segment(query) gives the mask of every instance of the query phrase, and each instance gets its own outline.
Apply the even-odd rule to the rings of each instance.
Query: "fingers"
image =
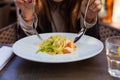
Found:
[[[82,3],[82,4],[85,8],[88,2],[88,0],[83,0]],[[96,0],[90,0],[90,6],[94,1]]]
[[[24,0],[24,2],[28,3],[32,3],[34,1],[32,0]]]
[[[14,0],[14,2],[19,4],[24,3],[24,0]]]
[[[13,0],[17,3],[22,3],[20,4],[27,3],[32,3],[33,0]]]
[[[98,12],[101,8],[102,7],[101,0],[90,0],[89,10],[91,10],[93,12]],[[88,0],[83,0],[82,4],[82,8],[83,6],[85,10]]]
[[[28,0],[29,3],[32,3],[32,0]]]
[[[27,13],[27,11],[31,12],[32,14],[33,8],[33,0],[15,0],[15,3],[18,8],[22,10],[20,11]],[[31,1],[32,1],[32,2],[31,3]]]
[[[100,11],[100,10],[102,7],[101,1],[99,0],[93,0],[95,1],[92,0],[90,6],[89,5],[89,10],[94,11],[92,12],[96,12]]]
[[[33,0],[15,0],[15,4],[20,7],[21,6],[29,7],[29,5],[30,7],[33,3],[32,4]]]
[[[87,13],[86,20],[88,20],[88,22],[94,21],[95,20],[98,13],[102,7],[101,0],[90,0],[90,1]],[[83,15],[84,16],[86,8],[88,1],[89,0],[83,0],[81,7],[81,11]]]

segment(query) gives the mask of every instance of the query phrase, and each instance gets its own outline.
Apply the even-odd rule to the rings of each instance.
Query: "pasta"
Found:
[[[43,52],[54,55],[55,54],[62,54],[71,53],[75,51],[77,47],[74,43],[72,39],[64,37],[60,35],[54,35],[56,36],[52,36],[42,42],[38,45],[38,49],[36,53]]]

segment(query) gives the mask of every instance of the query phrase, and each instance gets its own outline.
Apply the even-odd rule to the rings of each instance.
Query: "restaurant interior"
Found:
[[[45,62],[39,63],[39,61],[32,60],[34,61],[32,62],[31,60],[25,58],[25,61],[23,58],[25,57],[16,57],[16,55],[14,55],[14,59],[13,57],[8,64],[1,70],[0,75],[0,80],[119,80],[119,79],[112,77],[108,74],[107,69],[107,60],[105,56],[105,46],[103,50],[100,55],[98,55],[92,58],[76,62],[69,63],[65,62],[67,63],[57,64],[55,61],[55,64],[52,64],[48,62],[44,63]],[[105,40],[109,37],[116,36],[120,36],[120,0],[101,0],[102,5],[102,9],[100,11],[98,15],[98,23],[97,25],[99,29],[99,39],[103,44],[104,47],[105,45]],[[16,7],[14,3],[14,0],[0,0],[0,42],[1,46],[4,45],[12,46],[18,39],[19,36],[17,34],[16,26],[18,26],[17,20]],[[90,68],[94,68],[95,69],[90,69]],[[34,62],[35,61],[35,64]],[[29,71],[30,70],[32,71]],[[72,71],[74,72],[71,72]],[[14,74],[11,74],[12,73]],[[87,76],[89,77],[86,77]]]

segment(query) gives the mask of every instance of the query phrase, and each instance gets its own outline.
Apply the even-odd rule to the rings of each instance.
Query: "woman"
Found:
[[[21,33],[23,37],[24,32],[27,35],[35,34],[34,33],[32,26],[33,22],[34,22],[36,27],[35,27],[39,33],[48,32],[76,32],[76,33],[80,30],[83,25],[83,18],[84,16],[87,3],[88,0],[34,0],[35,10],[35,15],[34,12],[33,5],[31,0],[15,0],[17,7],[19,8],[18,13],[18,18],[20,26],[20,29],[24,30],[23,31],[22,33],[21,30],[20,31],[20,35]],[[91,36],[97,37],[99,36],[94,34],[98,34],[98,32],[95,24],[97,24],[97,15],[101,8],[101,4],[100,0],[91,0],[90,3],[87,13],[86,19],[85,25],[86,23],[87,28],[91,28],[85,33]]]

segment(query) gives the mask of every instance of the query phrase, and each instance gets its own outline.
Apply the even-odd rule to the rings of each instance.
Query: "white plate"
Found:
[[[51,63],[62,63],[71,62],[78,61],[90,58],[100,53],[103,49],[103,43],[97,39],[89,36],[85,35],[76,43],[78,48],[77,49],[75,53],[71,54],[67,54],[53,55],[46,54],[41,52],[38,54],[36,54],[37,49],[37,45],[41,42],[37,37],[38,36],[34,35],[32,36],[26,37],[17,41],[17,43],[16,41],[14,45],[13,43],[13,50],[16,55],[22,58],[29,60],[38,62]],[[47,33],[43,34],[40,34],[43,39],[46,39],[51,36],[54,35],[60,34],[61,35],[69,38],[73,38],[74,39],[76,35],[77,34],[69,33]]]

